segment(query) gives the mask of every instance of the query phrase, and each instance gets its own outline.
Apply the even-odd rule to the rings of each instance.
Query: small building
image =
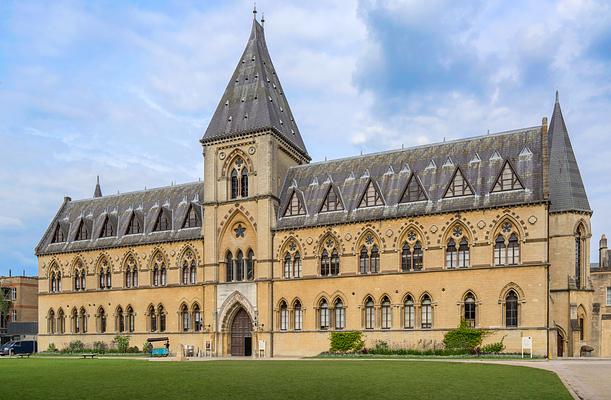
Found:
[[[600,349],[599,355],[603,357],[611,357],[611,267],[609,263],[611,256],[610,252],[607,246],[607,236],[603,234],[599,242],[599,263],[591,265],[591,275],[592,285],[594,290],[592,328],[593,335],[592,340],[596,348]]]
[[[38,332],[38,278],[30,276],[0,276],[0,290],[3,300],[7,303],[6,310],[0,310],[0,343],[5,343],[11,340],[20,339],[35,339]]]

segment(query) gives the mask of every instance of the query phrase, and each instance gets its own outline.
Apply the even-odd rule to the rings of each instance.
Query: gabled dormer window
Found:
[[[321,207],[320,212],[340,211],[345,209],[338,194],[333,187],[330,187],[325,198]]]
[[[166,231],[171,229],[171,222],[167,212],[163,209],[161,209],[157,217],[157,219],[153,228],[153,231],[157,232],[158,231]]]
[[[190,204],[182,227],[183,228],[201,227],[201,224],[200,219],[193,204]]]
[[[142,225],[134,212],[131,215],[126,233],[127,235],[134,234],[141,234],[142,232]]]
[[[375,186],[372,180],[370,180],[367,186],[359,204],[358,208],[362,208],[376,206],[380,206],[384,205],[383,199],[379,192]]]
[[[290,216],[305,215],[305,211],[303,206],[296,192],[297,191],[293,191],[290,200],[284,213],[285,218],[286,217]]]
[[[84,219],[80,221],[75,239],[76,241],[83,240],[88,240],[92,237],[90,237],[90,233],[85,223]]]
[[[493,187],[492,192],[498,192],[512,190],[525,189],[521,182],[519,178],[512,167],[508,160],[506,161],[500,173],[494,186]]]
[[[100,233],[100,237],[102,238],[116,236],[115,229],[109,216],[106,216]]]
[[[427,200],[426,195],[416,175],[412,174],[401,198],[400,203],[406,203]]]
[[[60,243],[65,242],[65,237],[63,232],[59,223],[56,226],[52,239],[51,243]]]
[[[470,195],[474,195],[473,191],[468,182],[464,177],[460,169],[461,168],[457,168],[447,188],[445,193],[444,198],[457,197]]]

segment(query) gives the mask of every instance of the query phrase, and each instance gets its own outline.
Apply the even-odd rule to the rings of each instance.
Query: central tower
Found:
[[[273,268],[272,233],[278,213],[278,199],[288,167],[308,163],[310,159],[269,54],[265,40],[263,26],[254,18],[247,45],[236,67],[202,139],[204,162],[204,221],[203,225],[205,276],[205,301],[216,306],[207,308],[214,314],[208,316],[217,334],[217,351],[219,355],[232,353],[231,328],[235,318],[244,310],[252,321],[252,341],[255,352],[257,340],[271,341],[271,309]]]

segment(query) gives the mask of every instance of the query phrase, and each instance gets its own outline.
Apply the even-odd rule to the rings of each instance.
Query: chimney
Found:
[[[603,234],[599,242],[599,269],[606,269],[608,266],[608,261],[607,240],[605,234]]]

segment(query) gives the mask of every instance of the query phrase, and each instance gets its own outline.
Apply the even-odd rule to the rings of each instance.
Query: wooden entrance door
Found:
[[[560,331],[557,331],[557,357],[563,357],[564,341],[564,339]]]
[[[233,319],[231,330],[231,356],[250,356],[252,352],[251,348],[252,332],[251,333],[252,325],[250,318],[244,309],[240,309]]]

